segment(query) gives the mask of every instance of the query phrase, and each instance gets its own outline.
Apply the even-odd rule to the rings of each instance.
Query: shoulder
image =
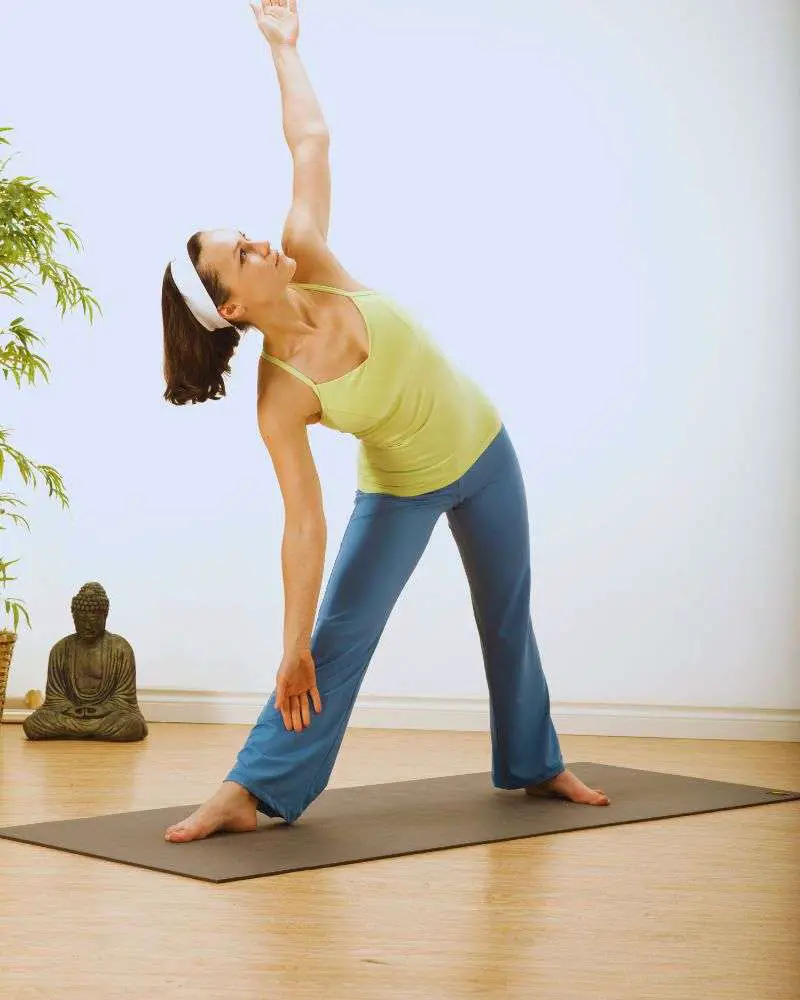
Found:
[[[263,436],[265,428],[276,423],[283,424],[307,425],[319,422],[321,415],[319,398],[313,389],[280,367],[267,362],[262,358],[257,367],[256,409],[259,428]]]
[[[118,634],[106,631],[105,636],[106,641],[108,641],[115,651],[118,651],[130,656],[133,656],[133,649],[129,641],[122,636]]]
[[[294,282],[328,284],[346,291],[367,291],[371,289],[356,280],[343,266],[332,251],[321,234],[312,229],[295,231],[284,236],[283,245],[284,252],[296,262],[296,270],[293,278]]]

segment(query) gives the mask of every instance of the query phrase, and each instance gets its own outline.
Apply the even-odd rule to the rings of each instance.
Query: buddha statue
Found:
[[[146,738],[148,730],[137,701],[134,652],[127,640],[105,630],[110,601],[100,583],[93,582],[83,585],[70,604],[76,632],[57,641],[49,656],[44,704],[23,721],[23,729],[28,739],[91,739],[109,741],[137,741]]]

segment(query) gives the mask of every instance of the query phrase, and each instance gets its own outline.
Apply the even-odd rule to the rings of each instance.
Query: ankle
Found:
[[[254,805],[257,801],[257,797],[250,792],[246,787],[233,780],[223,781],[223,786],[228,785],[234,790],[234,793],[244,801],[252,802]]]

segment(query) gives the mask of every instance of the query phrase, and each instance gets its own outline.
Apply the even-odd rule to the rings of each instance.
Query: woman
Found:
[[[282,562],[285,597],[284,651],[272,695],[217,793],[191,816],[166,830],[165,839],[178,842],[200,839],[219,829],[246,831],[257,827],[257,811],[293,822],[326,787],[360,684],[395,602],[421,556],[441,513],[447,516],[468,577],[490,693],[494,786],[606,806],[608,799],[564,768],[531,622],[528,518],[523,483],[514,450],[497,411],[476,384],[452,367],[423,328],[389,297],[359,284],[346,272],[326,244],[331,203],[327,128],[296,49],[299,28],[296,7],[266,0],[252,9],[271,50],[281,90],[284,131],[294,164],[293,202],[282,234],[282,250],[229,229],[196,233],[166,271],[163,286],[166,398],[177,405],[225,395],[223,376],[243,330],[253,326],[263,334],[264,348],[258,371],[257,410],[259,428],[275,468],[285,508]],[[326,529],[320,486],[306,430],[317,422],[361,439],[355,504],[313,628],[326,548]]]

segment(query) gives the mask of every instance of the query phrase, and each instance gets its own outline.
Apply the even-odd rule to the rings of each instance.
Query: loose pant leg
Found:
[[[318,612],[311,643],[322,707],[320,715],[311,707],[311,724],[299,733],[286,730],[281,714],[276,710],[274,689],[226,780],[238,782],[256,796],[260,812],[293,822],[326,787],[364,675],[394,605],[426,547],[437,519],[454,496],[446,489],[411,498],[357,492],[355,506],[345,533]]]
[[[505,427],[460,482],[461,501],[446,514],[468,578],[474,614],[479,633],[489,691],[492,752],[492,776],[495,787],[514,789],[546,780],[565,770],[558,740],[550,715],[550,698],[532,625],[530,609],[531,577],[528,513],[524,485],[518,461]]]

